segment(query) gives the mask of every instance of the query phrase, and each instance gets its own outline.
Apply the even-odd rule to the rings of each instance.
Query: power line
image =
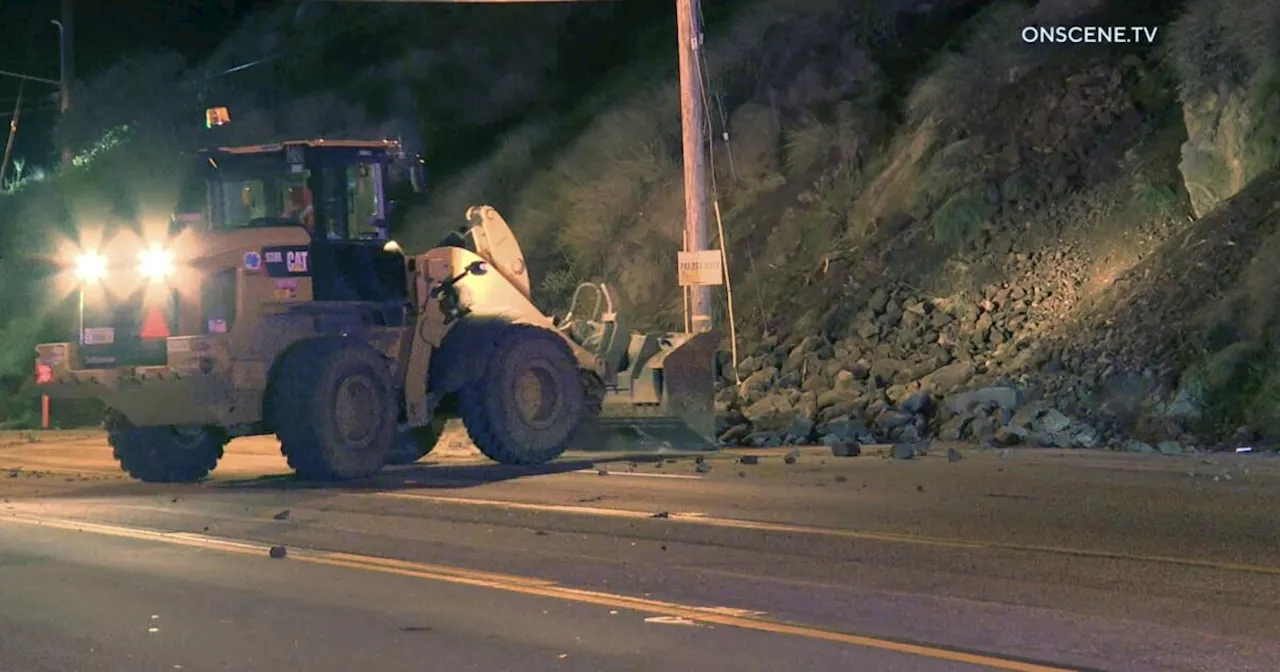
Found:
[[[374,21],[384,17],[400,8],[399,4],[390,4],[382,9],[382,11],[355,22],[351,23],[340,29],[324,35],[305,47],[281,50],[250,62],[243,63],[224,70],[206,75],[206,79],[211,79],[237,73],[305,50],[322,48],[333,39],[358,28],[363,27]]]
[[[15,78],[22,80],[32,81],[60,86],[61,82],[57,80],[45,78],[13,72],[5,70],[0,70],[0,76],[5,76]]]

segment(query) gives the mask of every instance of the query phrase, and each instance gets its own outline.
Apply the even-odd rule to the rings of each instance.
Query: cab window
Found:
[[[221,216],[220,228],[237,228],[251,225],[254,221],[271,220],[284,220],[306,226],[313,220],[310,193],[306,186],[306,172],[262,179],[231,179],[221,182],[220,206]]]
[[[351,238],[375,238],[379,236],[379,225],[382,218],[381,195],[377,192],[379,165],[366,163],[346,166],[347,200],[347,229]]]

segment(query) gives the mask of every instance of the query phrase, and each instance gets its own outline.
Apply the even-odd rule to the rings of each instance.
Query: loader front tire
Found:
[[[365,478],[381,471],[396,440],[398,408],[391,373],[379,354],[364,344],[325,340],[307,343],[287,355],[273,381],[271,420],[288,463],[302,480],[335,481]]]
[[[164,426],[152,427],[136,427],[122,418],[110,418],[108,422],[108,440],[115,458],[126,473],[137,480],[154,483],[192,483],[205,479],[222,458],[225,445],[229,440],[225,432],[218,428],[208,427],[181,428]]]
[[[462,390],[460,396],[460,414],[473,442],[486,457],[505,465],[538,465],[553,460],[563,453],[577,436],[585,416],[586,398],[576,360],[567,345],[558,334],[536,327],[514,326],[505,329],[497,340],[484,372],[477,381]]]

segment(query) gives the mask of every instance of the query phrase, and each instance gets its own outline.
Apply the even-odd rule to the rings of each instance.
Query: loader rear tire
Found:
[[[505,465],[539,465],[559,457],[576,438],[585,416],[587,402],[576,360],[568,346],[558,334],[537,327],[514,326],[506,328],[497,340],[484,372],[477,381],[462,390],[460,396],[460,414],[473,442],[486,457]]]
[[[205,479],[223,456],[224,448],[229,439],[220,428],[135,427],[123,418],[111,418],[108,422],[108,440],[115,458],[125,472],[137,480],[154,483],[192,483]]]
[[[325,340],[308,343],[286,356],[273,383],[271,420],[288,463],[301,479],[317,481],[351,480],[368,477],[382,469],[396,440],[398,407],[391,373],[379,354],[364,344]]]
[[[433,419],[429,424],[421,427],[399,430],[396,443],[387,458],[387,464],[397,466],[413,464],[433,451],[441,437],[444,425],[444,419]]]

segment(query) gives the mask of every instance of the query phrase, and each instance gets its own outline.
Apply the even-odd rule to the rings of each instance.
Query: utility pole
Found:
[[[686,251],[695,253],[707,250],[709,241],[706,138],[704,101],[702,95],[700,57],[702,37],[695,21],[695,0],[677,0],[680,87],[685,205],[685,239]],[[711,304],[711,287],[706,285],[689,286],[691,330],[695,333],[710,331],[712,327]]]
[[[71,102],[70,89],[74,74],[73,26],[74,0],[62,0],[61,7],[61,20],[52,21],[59,28],[60,74],[60,87],[61,91],[60,102],[61,113],[64,119],[70,108]],[[62,151],[63,168],[69,167],[72,163],[72,151],[68,140],[64,136]]]
[[[3,188],[4,182],[11,159],[17,130],[19,122],[25,81],[19,83],[19,89],[17,99],[11,119],[9,127],[9,132],[3,156],[3,160],[0,163],[0,188]]]

